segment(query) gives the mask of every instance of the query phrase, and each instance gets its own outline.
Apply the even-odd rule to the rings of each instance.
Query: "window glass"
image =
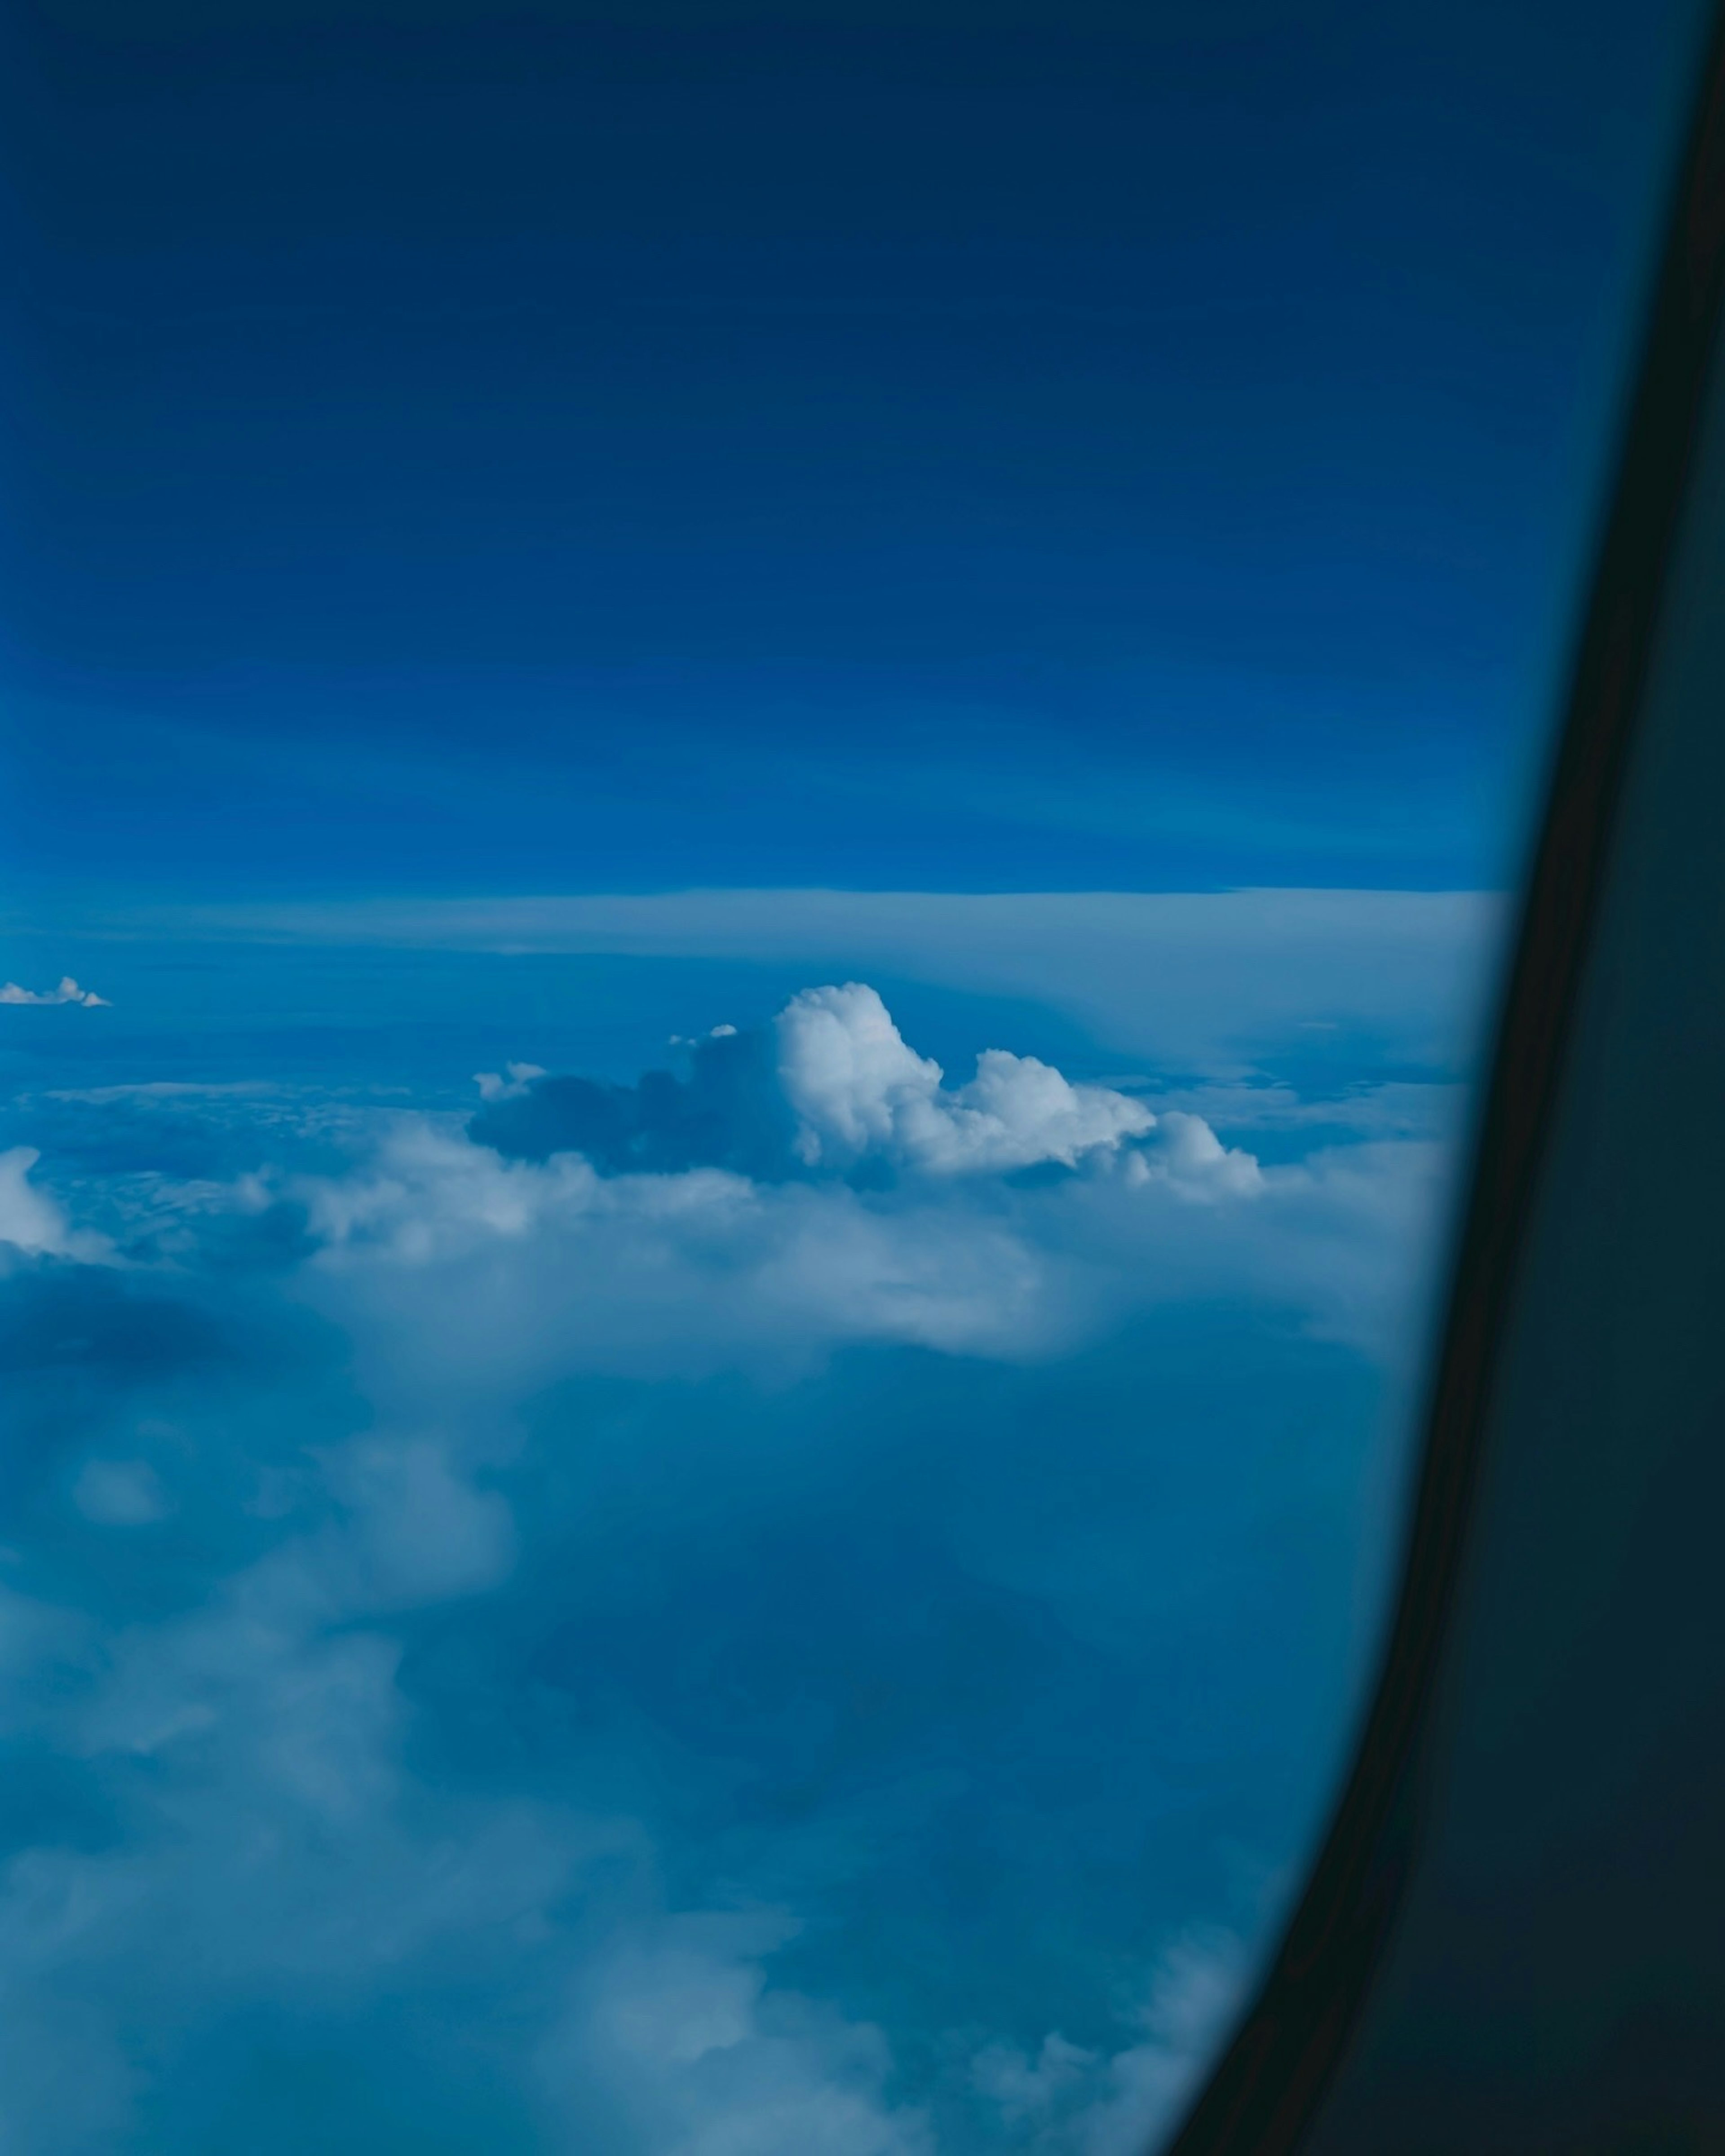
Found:
[[[1283,1914],[1337,1785],[1380,1637],[1469,1103],[1701,27],[1692,4],[1088,6],[557,8],[56,0],[9,18],[0,114],[0,617],[8,900],[0,1018],[0,1335],[8,1360],[0,1589],[0,2134],[34,2152],[593,2152],[595,2156],[1128,2156],[1172,2125]]]

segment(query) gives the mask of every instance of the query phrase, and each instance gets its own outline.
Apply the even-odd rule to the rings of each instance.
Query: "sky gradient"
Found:
[[[1633,340],[1633,309],[1697,18],[1689,4],[1129,7],[458,8],[254,8],[80,3],[8,11],[0,313],[0,614],[11,750],[8,856],[32,886],[235,892],[634,890],[733,883],[919,889],[1211,888],[1239,883],[1463,888],[1511,879]]]

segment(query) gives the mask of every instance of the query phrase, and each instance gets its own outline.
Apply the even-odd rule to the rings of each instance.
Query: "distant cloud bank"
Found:
[[[1467,1068],[1488,1008],[1495,957],[1511,913],[1503,895],[1487,891],[1287,888],[1193,892],[943,892],[734,889],[623,894],[133,909],[126,930],[223,943],[362,947],[509,954],[695,958],[795,965],[805,979],[856,978],[912,981],[974,994],[1031,998],[1076,1021],[1101,1045],[1192,1070],[1241,1070],[1260,1063],[1267,1045],[1344,1036],[1384,1065]],[[83,929],[110,933],[117,922],[91,915]]]

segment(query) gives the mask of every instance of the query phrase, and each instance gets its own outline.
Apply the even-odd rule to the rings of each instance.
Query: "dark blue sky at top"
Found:
[[[0,132],[0,670],[9,769],[0,841],[23,896],[619,889],[726,883],[990,888],[1492,883],[1511,874],[1602,480],[1696,24],[1692,0],[1001,4],[499,7],[59,0],[7,10]]]

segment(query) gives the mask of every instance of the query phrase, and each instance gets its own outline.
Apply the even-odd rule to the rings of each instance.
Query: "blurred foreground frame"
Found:
[[[1261,1989],[1171,2146],[1170,2156],[1575,2156],[1725,2150],[1725,416],[1718,328],[1725,253],[1725,18],[1715,16],[1700,65],[1697,110],[1671,212],[1502,1012],[1459,1245],[1403,1583],[1373,1705],[1330,1831]]]

